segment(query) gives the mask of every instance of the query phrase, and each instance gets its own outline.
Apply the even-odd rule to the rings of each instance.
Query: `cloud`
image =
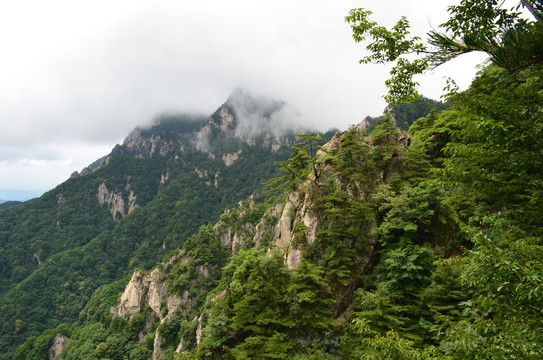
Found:
[[[245,138],[252,138],[269,132],[277,136],[287,133],[298,132],[302,132],[311,128],[306,119],[291,105],[282,101],[278,101],[262,95],[253,93],[249,89],[236,88],[227,99],[227,104],[231,106],[236,116],[237,122],[235,132],[238,136]]]
[[[14,190],[35,189],[44,191],[50,189],[61,182],[68,179],[75,170],[80,170],[101,156],[108,154],[111,149],[110,145],[99,145],[91,143],[71,142],[65,142],[59,147],[55,143],[38,144],[23,151],[7,146],[0,146],[0,189],[10,189]]]
[[[347,104],[334,106],[339,99],[352,97],[347,93],[340,95],[336,85],[345,80],[345,71],[355,65],[354,59],[342,54],[341,44],[352,42],[342,18],[346,11],[336,5],[325,6],[323,2],[255,1],[203,1],[188,5],[184,3],[139,1],[121,6],[99,1],[96,5],[82,8],[68,2],[54,1],[46,6],[34,4],[42,14],[2,30],[4,34],[20,34],[20,40],[12,40],[13,56],[2,61],[1,74],[6,81],[0,89],[1,96],[10,100],[0,108],[0,118],[14,120],[19,124],[0,135],[2,142],[37,141],[44,138],[78,137],[94,141],[117,139],[138,124],[161,111],[213,111],[237,85],[245,85],[276,98],[284,98],[320,124],[329,122],[329,115],[344,117],[347,124],[364,115],[359,109],[355,115]],[[318,105],[322,96],[329,96],[331,110]],[[336,18],[321,17],[328,7],[335,10]],[[337,24],[343,28],[343,39],[337,39]],[[16,9],[21,19],[28,15],[21,11],[24,2]],[[330,57],[344,60],[330,66]],[[300,17],[304,5],[309,9],[307,16]]]

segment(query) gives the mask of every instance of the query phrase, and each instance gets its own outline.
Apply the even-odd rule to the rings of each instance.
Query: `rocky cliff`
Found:
[[[195,307],[201,303],[200,295],[205,292],[206,283],[216,276],[218,269],[216,265],[205,266],[196,264],[193,257],[183,252],[177,252],[169,259],[147,274],[140,270],[136,270],[116,304],[111,308],[110,313],[113,319],[120,318],[130,322],[139,315],[142,320],[139,335],[140,342],[146,337],[152,336],[153,340],[152,360],[163,358],[166,348],[174,349],[179,353],[184,347],[185,341],[182,337],[175,345],[168,342],[168,328],[169,324],[176,321],[181,317],[191,316],[195,311]],[[186,282],[179,288],[179,277],[183,277]],[[196,316],[193,321],[198,322],[200,316]],[[194,275],[188,273],[188,269],[194,272]],[[198,338],[196,328],[195,337]]]

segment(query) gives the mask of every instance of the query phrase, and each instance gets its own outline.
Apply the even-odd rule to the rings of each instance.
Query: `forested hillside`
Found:
[[[135,268],[150,269],[173,249],[180,248],[188,236],[196,232],[201,225],[216,221],[225,208],[249,197],[277,172],[273,162],[285,160],[296,141],[296,130],[283,127],[274,133],[268,128],[275,123],[282,126],[291,114],[287,104],[256,98],[238,89],[211,117],[173,116],[160,116],[151,127],[136,129],[109,154],[39,198],[18,206],[0,210],[0,345],[3,358],[10,359],[16,347],[28,337],[63,323],[72,324],[79,319],[94,291],[101,286],[128,277]],[[256,128],[247,130],[248,123]]]
[[[346,19],[357,42],[372,37],[364,62],[394,62],[387,98],[392,104],[370,129],[368,119],[330,137],[309,133],[284,138],[267,130],[255,138],[253,126],[236,126],[238,93],[204,123],[175,135],[195,140],[190,157],[186,157],[187,146],[170,147],[153,132],[136,131],[110,156],[89,167],[87,175],[74,178],[32,203],[0,211],[8,240],[22,229],[35,234],[22,212],[37,213],[37,205],[50,209],[43,228],[63,239],[73,238],[59,229],[66,221],[58,217],[63,204],[70,205],[70,185],[89,180],[90,221],[73,221],[77,224],[93,224],[73,249],[64,249],[66,240],[39,252],[32,242],[20,251],[20,280],[12,278],[16,266],[7,267],[2,285],[7,291],[1,300],[4,358],[27,359],[45,358],[54,343],[63,359],[543,359],[543,211],[543,6],[538,1],[522,1],[519,5],[532,17],[526,20],[514,9],[504,9],[498,1],[465,0],[449,8],[450,19],[424,43],[420,38],[410,37],[407,19],[401,19],[391,31],[370,20],[371,12],[354,8]],[[429,101],[407,104],[418,97],[414,76],[470,51],[482,51],[491,56],[467,90],[460,92],[449,83],[446,105],[426,111],[413,123],[412,118]],[[262,112],[252,105],[242,109],[271,120],[283,104],[270,102]],[[129,172],[141,160],[145,174],[155,174],[152,181]],[[114,195],[120,192],[124,208],[105,197],[102,185]],[[39,259],[33,270],[27,258],[35,251]],[[147,187],[153,191],[145,197],[136,190]],[[105,177],[110,171],[117,175],[116,182]],[[264,154],[276,154],[263,162]],[[146,198],[146,203],[129,200]]]

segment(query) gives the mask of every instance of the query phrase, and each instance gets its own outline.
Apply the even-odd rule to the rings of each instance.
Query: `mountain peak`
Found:
[[[114,156],[121,154],[126,154],[138,157],[151,157],[157,154],[163,156],[187,148],[194,146],[197,151],[211,152],[212,147],[217,147],[217,137],[243,142],[253,146],[259,143],[265,148],[269,148],[275,151],[282,146],[292,147],[295,143],[293,135],[308,130],[299,125],[304,123],[302,116],[296,109],[284,101],[278,101],[265,96],[257,95],[243,88],[238,87],[230,94],[225,103],[221,106],[209,117],[199,115],[181,114],[163,114],[158,116],[146,126],[138,126],[126,137],[121,145],[116,145],[110,154],[99,159],[85,168],[79,173],[75,172],[72,177],[89,174],[107,165]]]
[[[243,88],[236,88],[230,95],[225,103],[212,114],[209,120],[196,135],[196,146],[198,150],[211,151],[212,143],[217,143],[218,137],[243,142],[253,146],[258,143],[266,148],[270,148],[274,151],[281,146],[291,146],[295,145],[294,136],[299,133],[307,131],[300,124],[304,123],[303,118],[297,110],[284,101],[278,101],[265,96],[257,95]]]

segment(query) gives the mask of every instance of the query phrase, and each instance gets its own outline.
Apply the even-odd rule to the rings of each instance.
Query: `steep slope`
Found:
[[[70,324],[77,320],[82,309],[98,287],[124,277],[137,267],[149,270],[171,250],[181,247],[186,238],[204,224],[217,220],[223,209],[249,196],[275,173],[274,162],[286,159],[290,148],[296,141],[295,131],[284,127],[281,133],[270,134],[267,130],[276,119],[284,119],[284,104],[273,102],[274,107],[258,107],[263,102],[246,93],[234,95],[209,118],[180,116],[162,116],[151,127],[136,129],[107,156],[99,160],[40,198],[23,205],[0,211],[1,282],[0,313],[0,347],[5,350],[1,358],[11,358],[15,347],[31,335],[36,335],[63,322]],[[251,124],[251,131],[240,130],[240,124]]]

